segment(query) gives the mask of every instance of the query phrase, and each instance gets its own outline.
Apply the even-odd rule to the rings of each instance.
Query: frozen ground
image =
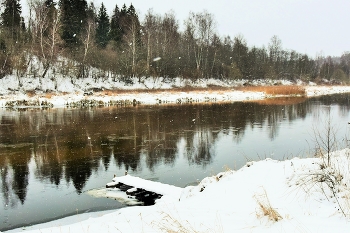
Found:
[[[194,232],[313,232],[347,232],[350,228],[350,190],[348,186],[350,179],[350,149],[333,152],[330,166],[325,165],[325,161],[320,158],[295,159],[284,161],[277,161],[269,159],[257,162],[248,162],[244,167],[237,171],[228,170],[214,176],[205,178],[196,186],[191,186],[171,192],[164,191],[165,195],[153,206],[136,206],[125,208],[111,212],[70,217],[52,222],[10,231],[8,232],[36,232],[40,233],[83,232]],[[147,184],[146,180],[135,181],[146,184],[152,189],[159,188],[157,183]],[[136,180],[131,176],[122,177],[124,182]]]
[[[248,80],[223,81],[211,79],[207,80],[198,80],[194,82],[184,79],[178,78],[170,80],[165,80],[162,78],[153,78],[141,79],[141,83],[137,78],[120,81],[110,77],[97,79],[89,78],[81,79],[57,77],[53,79],[47,78],[18,78],[14,76],[6,76],[0,80],[0,107],[10,106],[14,107],[43,106],[58,107],[86,105],[107,105],[144,104],[175,103],[216,102],[254,100],[259,100],[270,97],[262,92],[248,92],[235,90],[236,87],[246,84]],[[350,92],[350,86],[317,86],[312,84],[298,83],[306,88],[307,96],[321,95],[348,92]],[[291,82],[283,80],[276,81],[270,80],[255,80],[248,83],[251,85],[271,85],[276,84],[291,85]],[[199,89],[195,91],[183,91],[185,87],[196,88],[203,88],[214,85],[227,88],[223,89],[216,88],[209,90],[203,89]]]

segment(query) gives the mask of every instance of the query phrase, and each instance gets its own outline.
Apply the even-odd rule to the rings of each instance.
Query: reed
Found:
[[[257,193],[255,196],[255,198],[259,207],[260,212],[257,212],[257,216],[260,217],[266,216],[270,220],[276,222],[283,219],[281,215],[278,213],[277,209],[276,209],[272,207],[268,197],[265,189],[264,188],[262,193],[258,195]]]
[[[301,86],[290,85],[286,86],[249,86],[236,88],[236,90],[244,91],[259,92],[263,92],[267,94],[268,95],[295,95],[304,96],[306,95],[305,90],[306,89]]]
[[[104,90],[100,93],[103,95],[110,96],[114,96],[120,94],[126,94],[147,93],[159,93],[166,92],[170,93],[185,92],[203,92],[201,91],[210,92],[231,91],[232,91],[232,88],[211,85],[205,88],[201,87],[193,87],[189,86],[181,87],[174,87],[170,89],[140,89],[124,90],[120,89],[108,90]]]

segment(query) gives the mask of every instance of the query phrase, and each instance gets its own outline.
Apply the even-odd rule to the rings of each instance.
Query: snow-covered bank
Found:
[[[307,86],[305,87],[306,95],[309,97],[315,96],[328,95],[342,93],[349,93],[350,91],[350,86]]]
[[[9,232],[80,232],[347,232],[350,227],[350,189],[349,185],[350,177],[350,149],[345,149],[331,154],[332,160],[331,166],[325,166],[324,160],[320,158],[295,159],[283,161],[277,161],[269,159],[257,162],[248,162],[244,167],[237,171],[228,170],[203,180],[196,186],[190,186],[183,189],[179,193],[167,194],[153,206],[144,207],[140,206],[125,208],[97,217],[93,217],[74,223],[68,218],[27,228],[13,230]]]
[[[138,80],[137,78],[122,81],[122,80],[110,78],[88,78],[82,79],[55,77],[54,79],[46,78],[18,78],[14,76],[7,76],[0,80],[0,107],[57,107],[98,106],[145,104],[149,105],[169,103],[194,103],[217,102],[226,102],[252,100],[260,100],[271,97],[263,92],[251,92],[234,90],[236,88],[246,84],[259,86],[280,84],[285,85],[291,85],[291,82],[283,80],[255,80],[251,81],[243,80],[235,80],[233,81],[212,79],[191,81],[191,80],[178,78],[170,80],[166,80],[162,78],[150,78]],[[298,85],[303,85],[307,96],[314,96],[350,92],[350,86],[325,86],[307,85],[299,82]],[[223,87],[222,89],[205,89],[212,86]],[[189,87],[189,91],[184,91],[185,87]],[[191,88],[204,88],[202,89],[191,90]]]

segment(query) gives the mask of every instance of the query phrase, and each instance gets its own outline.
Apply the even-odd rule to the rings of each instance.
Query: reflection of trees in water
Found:
[[[66,159],[65,166],[65,178],[68,184],[71,180],[79,195],[82,191],[84,186],[88,179],[92,174],[92,170],[98,168],[98,163],[92,157],[91,151],[88,144],[83,140],[79,140],[73,136],[65,143],[68,149],[65,155]]]
[[[101,157],[103,165],[104,165],[105,171],[107,171],[109,167],[112,153],[113,148],[112,148],[106,144],[106,141],[104,141],[103,143],[102,141],[101,148]]]
[[[13,198],[14,194],[23,205],[26,199],[29,174],[29,170],[28,165],[30,161],[31,156],[30,155],[30,151],[23,152],[22,148],[16,149],[8,157],[7,155],[6,161],[2,160],[1,165],[0,171],[1,177],[1,189],[4,199],[4,206],[8,205],[15,206],[17,202]],[[0,154],[1,158],[4,155]]]
[[[13,164],[12,166],[14,179],[13,182],[12,187],[15,193],[23,205],[26,198],[28,182],[29,171],[28,166],[23,163],[21,164]]]
[[[247,114],[247,120],[250,124],[252,128],[257,127],[261,128],[265,127],[268,129],[269,137],[272,140],[278,136],[278,132],[280,128],[280,123],[283,121],[291,122],[297,119],[306,117],[307,113],[314,111],[309,108],[310,104],[307,100],[307,102],[291,105],[266,105],[262,103],[256,104],[258,103],[249,103],[247,109],[250,110]]]
[[[191,141],[190,139],[188,143],[187,141],[188,148],[187,146],[187,158],[190,164],[195,164],[204,166],[210,164],[212,161],[213,153],[210,151],[212,143],[214,142],[213,134],[209,129],[203,130],[202,130],[200,128],[195,131],[193,136]],[[188,136],[187,139],[189,139]]]
[[[63,176],[63,168],[60,163],[61,161],[60,151],[64,152],[58,148],[56,135],[52,134],[52,129],[47,131],[46,135],[40,135],[35,138],[34,149],[34,158],[36,165],[36,169],[35,174],[41,181],[46,179],[50,181],[50,183],[54,184],[57,186],[59,185]]]
[[[25,200],[25,197],[21,199],[19,198],[24,195],[17,196],[16,193],[19,193],[20,190],[15,189],[16,187],[17,186],[13,186],[13,182],[14,178],[13,171],[10,167],[11,166],[6,166],[1,169],[0,168],[1,186],[1,191],[3,198],[3,203],[5,207],[16,207],[18,203],[19,202],[23,204]]]
[[[339,104],[342,114],[346,114],[350,109],[349,95],[341,95],[337,97],[318,97],[305,102],[292,105],[267,105],[263,103],[240,103],[205,105],[189,105],[125,108],[85,109],[77,110],[60,109],[56,110],[14,112],[9,115],[3,114],[0,110],[0,145],[5,145],[5,149],[0,151],[1,189],[6,204],[12,203],[11,197],[11,189],[19,201],[23,203],[26,197],[29,171],[28,165],[32,156],[36,164],[35,171],[35,178],[47,181],[59,186],[64,178],[66,182],[72,182],[78,193],[82,192],[87,181],[96,170],[96,173],[102,164],[104,170],[115,169],[110,165],[113,158],[119,170],[127,170],[136,171],[141,169],[141,158],[145,158],[147,168],[153,171],[160,165],[173,166],[180,152],[187,158],[190,164],[206,165],[212,162],[214,155],[210,147],[223,134],[232,135],[232,141],[238,143],[243,139],[247,129],[264,127],[269,129],[269,136],[272,140],[277,136],[282,120],[291,122],[296,119],[305,118],[309,112],[313,114],[327,104]],[[17,150],[7,146],[16,146]],[[21,147],[17,145],[26,145]]]

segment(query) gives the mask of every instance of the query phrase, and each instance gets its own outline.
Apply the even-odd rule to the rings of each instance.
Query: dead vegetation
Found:
[[[298,175],[297,185],[310,195],[313,193],[322,193],[325,199],[336,204],[338,211],[342,213],[346,217],[350,217],[350,207],[349,202],[350,191],[349,186],[350,172],[350,152],[346,152],[344,157],[339,156],[333,151],[337,151],[340,142],[337,138],[337,127],[333,125],[330,116],[330,112],[328,112],[329,117],[324,123],[324,127],[315,126],[313,130],[315,144],[316,144],[315,153],[315,157],[319,158],[319,162],[313,162],[314,167]]]
[[[274,106],[283,105],[292,105],[301,103],[305,102],[307,98],[305,97],[278,97],[274,98],[269,98],[261,100],[253,100],[249,102],[252,102],[263,105],[276,105]]]
[[[268,197],[265,189],[262,189],[262,192],[259,194],[257,194],[254,196],[256,200],[259,207],[258,211],[257,212],[257,216],[260,218],[264,216],[268,217],[268,219],[272,221],[277,222],[282,219],[284,219],[282,217],[275,208],[272,207]]]
[[[145,93],[155,93],[153,94],[165,92],[169,93],[186,92],[204,92],[202,91],[209,92],[217,92],[232,91],[232,88],[217,86],[212,85],[206,88],[196,87],[192,87],[188,86],[179,88],[163,89],[139,89],[125,90],[121,89],[107,90],[103,90],[99,92],[101,95],[114,96],[120,94],[127,94],[132,93],[130,94]]]
[[[238,87],[233,89],[230,87],[225,87],[213,85],[208,85],[210,86],[204,88],[202,87],[194,87],[188,86],[176,88],[174,87],[170,89],[142,89],[124,90],[120,89],[110,90],[104,90],[100,92],[103,95],[114,96],[114,95],[130,93],[157,93],[166,92],[170,93],[183,92],[202,92],[204,91],[209,93],[214,92],[222,92],[233,91],[238,90],[236,91],[263,92],[268,95],[281,96],[306,96],[305,88],[298,86],[250,86]]]
[[[271,95],[294,96],[304,96],[306,95],[305,90],[305,88],[301,86],[292,85],[288,85],[284,86],[282,85],[280,86],[248,86],[236,88],[236,90],[244,91],[259,92],[263,92],[267,94],[267,95]]]
[[[158,228],[161,232],[174,233],[190,233],[207,232],[220,233],[224,232],[223,226],[222,225],[220,219],[216,219],[215,222],[215,228],[212,228],[208,226],[202,226],[205,230],[198,230],[190,221],[182,219],[179,214],[179,213],[174,212],[170,213],[166,212],[162,212],[162,220],[159,222],[153,222],[152,225]]]

